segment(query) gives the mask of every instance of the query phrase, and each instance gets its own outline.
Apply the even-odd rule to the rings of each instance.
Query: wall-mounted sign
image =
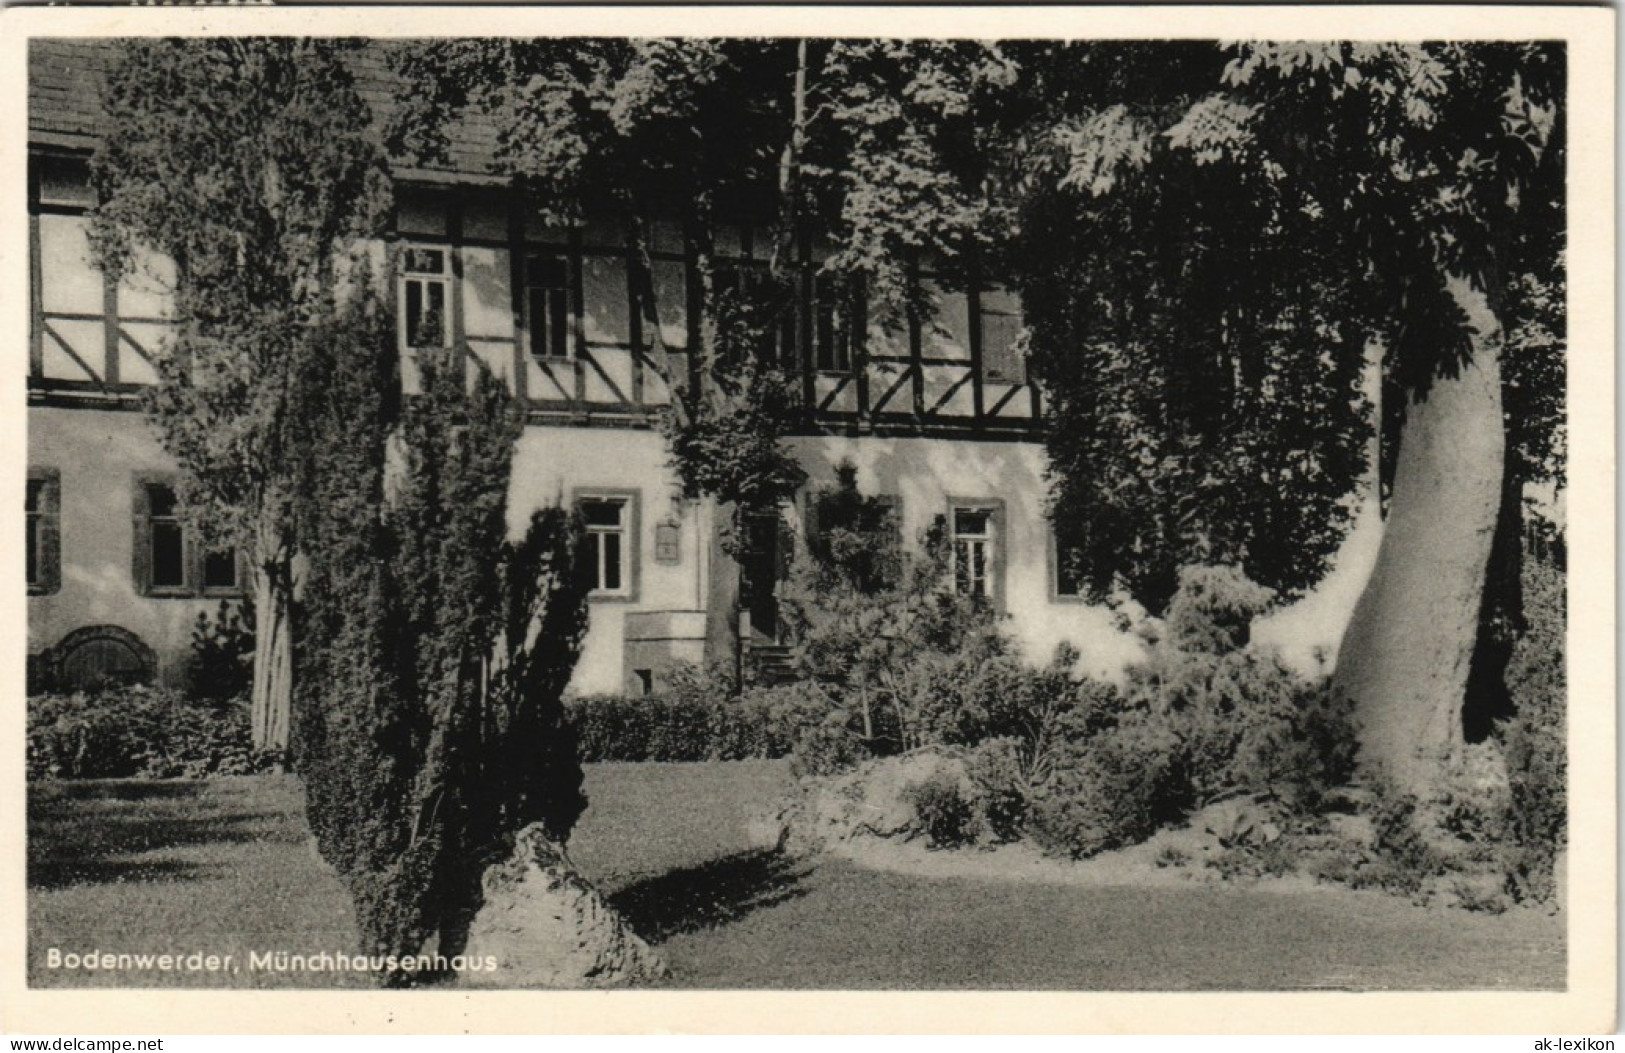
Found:
[[[678,523],[669,520],[657,524],[655,528],[655,547],[654,556],[656,564],[673,565],[680,563],[680,527]]]

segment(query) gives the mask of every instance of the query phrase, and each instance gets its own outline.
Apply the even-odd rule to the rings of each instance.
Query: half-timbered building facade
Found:
[[[649,241],[652,288],[640,298],[625,230],[611,221],[570,228],[543,225],[482,166],[480,128],[453,142],[453,169],[397,171],[392,285],[404,384],[414,384],[414,358],[426,347],[461,347],[506,383],[527,414],[513,468],[509,515],[516,526],[542,505],[573,502],[584,515],[596,577],[590,632],[573,686],[581,692],[649,691],[669,663],[701,659],[713,524],[704,505],[682,499],[657,422],[699,336],[699,299],[688,246],[678,225],[653,223]],[[244,566],[234,553],[206,552],[175,509],[175,472],[138,405],[169,326],[163,260],[149,260],[116,282],[96,269],[88,242],[88,159],[97,142],[99,86],[109,44],[35,40],[30,53],[28,528],[29,651],[42,668],[69,682],[101,674],[177,676],[198,614],[244,592]],[[798,375],[805,417],[789,444],[809,477],[802,497],[833,484],[840,465],[855,466],[859,488],[892,501],[907,539],[943,522],[969,570],[954,581],[1007,611],[1012,633],[1029,656],[1041,662],[1064,640],[1080,644],[1091,666],[1110,670],[1136,649],[1057,567],[1038,432],[1043,397],[1024,369],[1019,298],[990,279],[965,289],[922,267],[916,278],[936,309],[892,331],[867,322],[820,273],[824,248],[804,243],[795,262],[797,300],[774,344]],[[743,566],[745,636],[759,648],[779,642],[773,587],[808,517],[791,507],[753,528]],[[713,230],[720,272],[744,281],[768,264],[765,231],[737,223]],[[387,105],[388,86],[382,62],[363,53],[356,73],[365,93]]]

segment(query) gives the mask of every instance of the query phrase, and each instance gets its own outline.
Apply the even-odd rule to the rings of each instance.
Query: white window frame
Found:
[[[589,594],[589,600],[631,601],[636,599],[638,589],[639,565],[638,495],[636,491],[612,489],[580,489],[573,494],[573,502],[578,511],[588,502],[619,505],[621,511],[619,524],[615,526],[585,524],[587,534],[600,538],[605,535],[616,534],[620,536],[620,584],[618,588],[604,588],[596,583],[604,581],[604,544],[597,540],[593,546],[598,562],[594,569],[594,587]]]
[[[402,246],[400,252],[400,271],[397,284],[398,307],[397,318],[399,348],[404,351],[417,351],[449,348],[453,342],[453,293],[451,247],[446,245],[408,244]],[[441,342],[438,346],[413,343],[408,318],[408,288],[415,283],[422,287],[422,302],[427,305],[429,298],[428,289],[432,286],[439,286],[442,297]],[[441,267],[435,271],[412,266],[414,253],[439,253]]]
[[[844,276],[822,271],[815,273],[812,288],[811,319],[811,355],[815,370],[820,374],[848,375],[853,372],[857,315],[851,284]],[[825,330],[826,317],[828,321],[827,341]]]
[[[978,595],[997,609],[1003,609],[1004,575],[1006,562],[1003,502],[994,500],[950,498],[948,502],[948,529],[950,541],[954,590],[961,594]],[[961,589],[959,565],[962,544],[968,546],[967,561],[969,566],[969,554],[977,545],[983,549],[983,586],[981,594]],[[986,530],[981,533],[960,533],[958,519],[961,512],[986,514]]]

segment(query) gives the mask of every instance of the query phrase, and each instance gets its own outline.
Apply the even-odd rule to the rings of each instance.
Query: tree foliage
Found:
[[[585,805],[573,739],[559,701],[585,634],[587,582],[575,557],[580,531],[562,510],[539,511],[519,543],[507,540],[506,490],[519,419],[500,383],[481,372],[470,389],[460,359],[424,361],[424,393],[401,403],[393,396],[393,333],[379,312],[356,312],[323,334],[321,349],[306,358],[314,398],[306,422],[310,438],[297,515],[311,562],[300,613],[296,747],[317,844],[345,881],[355,902],[365,952],[415,955],[432,934],[451,947],[478,902],[478,881],[486,865],[504,856],[516,831],[537,821],[562,842]]]
[[[360,239],[379,233],[390,203],[387,179],[367,108],[344,61],[356,42],[292,38],[217,38],[205,40],[158,39],[125,42],[103,99],[106,131],[91,167],[101,202],[93,216],[92,244],[108,272],[143,269],[162,280],[160,260],[172,265],[173,330],[156,361],[158,381],[145,400],[163,446],[182,470],[181,495],[209,544],[253,552],[258,630],[253,668],[253,727],[256,747],[282,751],[290,730],[292,561],[300,541],[293,533],[291,476],[306,392],[296,384],[295,360],[303,343],[333,321],[342,276]]]
[[[1373,348],[1383,354],[1385,453],[1393,453],[1409,400],[1424,397],[1433,377],[1457,372],[1468,353],[1464,322],[1444,279],[1460,274],[1532,317],[1515,346],[1528,349],[1514,438],[1549,473],[1562,384],[1554,382],[1556,256],[1529,233],[1560,230],[1560,135],[1555,106],[1562,80],[1560,52],[1542,45],[1258,44],[1231,47],[1091,44],[1051,50],[1039,72],[1050,104],[1020,137],[1025,175],[1014,181],[1025,203],[1015,259],[1032,261],[1023,280],[1034,367],[1049,392],[1057,522],[1089,591],[1104,596],[1119,585],[1154,609],[1170,595],[1178,565],[1195,561],[1238,561],[1250,576],[1289,598],[1318,581],[1346,528],[1366,442],[1362,371]],[[1517,260],[1539,258],[1534,284],[1513,278]]]
[[[390,200],[381,155],[369,135],[371,117],[343,60],[354,43],[298,38],[209,38],[126,41],[103,98],[107,130],[91,168],[101,203],[94,214],[92,241],[104,266],[115,273],[151,267],[154,255],[172,260],[175,333],[157,363],[159,379],[148,401],[165,447],[187,473],[187,500],[229,541],[251,545],[256,520],[263,514],[286,520],[288,455],[298,440],[290,431],[306,393],[289,383],[295,348],[331,316],[342,260],[354,241],[379,231]]]
[[[498,121],[497,168],[526,193],[544,220],[565,224],[603,213],[630,220],[635,256],[647,251],[648,225],[659,218],[683,224],[705,313],[687,361],[668,359],[676,390],[668,430],[676,473],[688,493],[750,508],[766,508],[793,492],[804,477],[779,440],[806,417],[795,372],[773,340],[793,316],[792,270],[804,238],[831,244],[823,270],[862,282],[870,319],[895,327],[910,310],[926,310],[908,279],[909,269],[930,253],[968,269],[993,211],[979,114],[1013,84],[1014,66],[995,45],[966,42],[643,39],[637,40],[445,41],[400,51],[395,65],[408,89],[390,141],[406,157],[444,157],[450,122],[472,112]],[[752,225],[772,248],[766,276],[749,284],[732,279],[719,259],[715,239],[722,223]],[[643,310],[653,319],[656,309],[644,255]]]

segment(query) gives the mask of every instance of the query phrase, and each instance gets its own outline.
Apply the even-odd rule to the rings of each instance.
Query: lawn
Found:
[[[1560,988],[1564,978],[1561,922],[1529,911],[1496,917],[1426,909],[1371,893],[1273,891],[1260,887],[1081,887],[881,873],[836,860],[796,861],[751,849],[743,820],[751,804],[775,796],[787,778],[781,763],[746,762],[716,765],[593,765],[587,770],[590,807],[570,845],[574,860],[669,960],[675,986],[711,988],[1015,988],[1096,990]],[[88,973],[46,969],[46,952],[202,952],[246,961],[249,951],[352,951],[353,923],[342,887],[309,847],[297,783],[287,776],[195,782],[90,782],[37,785],[29,796],[29,981],[36,986],[361,986],[358,976],[261,971]]]

